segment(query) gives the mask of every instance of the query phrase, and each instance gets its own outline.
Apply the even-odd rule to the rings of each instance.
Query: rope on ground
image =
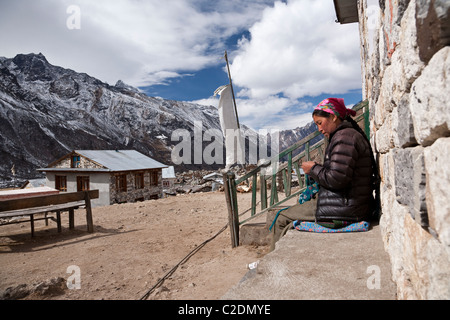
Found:
[[[156,289],[163,284],[165,280],[169,277],[176,271],[179,266],[186,262],[196,253],[208,243],[214,239],[224,231],[227,229],[228,225],[228,223],[218,231],[215,235],[205,241],[194,249],[187,255],[161,278],[157,281],[157,283],[146,292],[140,299],[141,300],[146,300],[153,292]],[[246,213],[251,210],[251,207],[238,215],[240,216],[244,215]],[[258,205],[260,201],[259,202],[255,204]]]
[[[170,270],[161,278],[157,281],[157,283],[144,294],[140,299],[141,300],[146,300],[152,294],[154,290],[163,284],[165,280],[169,277],[176,271],[179,266],[186,262],[196,253],[202,248],[209,242],[216,238],[217,236],[227,229],[228,225],[227,223],[222,229],[218,231],[215,235],[208,239],[198,246],[187,255],[177,264]]]

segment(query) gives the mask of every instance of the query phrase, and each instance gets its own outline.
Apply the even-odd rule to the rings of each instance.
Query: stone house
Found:
[[[174,167],[175,166],[170,166],[168,167],[163,169],[162,172],[163,188],[165,189],[169,189],[174,187],[174,185],[176,178]]]
[[[343,23],[359,22],[363,99],[368,100],[370,115],[370,138],[377,157],[382,181],[380,191],[382,212],[380,225],[385,248],[390,257],[392,268],[392,277],[397,286],[397,299],[450,299],[450,199],[448,191],[450,187],[450,167],[447,162],[450,157],[450,116],[448,102],[450,91],[450,1],[431,0],[334,0],[338,22]]]
[[[162,198],[162,169],[168,167],[134,150],[75,150],[50,164],[46,167],[38,170],[46,173],[46,185],[62,192],[72,192],[99,189],[99,198],[92,200],[92,206],[103,206],[118,203],[132,202]]]
[[[175,195],[176,191],[174,190],[174,186],[176,179],[175,171],[174,166],[169,166],[169,167],[162,169],[162,177],[163,195],[164,197],[168,195]]]

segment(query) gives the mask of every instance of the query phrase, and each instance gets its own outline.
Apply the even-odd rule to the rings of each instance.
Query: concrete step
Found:
[[[240,245],[257,245],[261,246],[270,245],[270,233],[269,229],[277,213],[281,209],[286,207],[285,206],[275,207],[269,210],[265,216],[256,220],[259,222],[247,223],[240,227],[239,241]]]
[[[291,230],[277,242],[275,250],[264,256],[260,261],[256,269],[250,270],[243,279],[226,293],[222,298],[228,300],[266,300],[289,299],[293,300],[310,299],[330,300],[335,299],[375,299],[391,300],[396,299],[396,285],[391,279],[391,266],[388,254],[384,251],[379,225],[373,225],[368,232],[356,232],[327,234],[304,232]]]
[[[262,223],[248,223],[240,227],[239,241],[240,245],[253,245],[264,246],[270,244],[270,236],[269,231],[266,225],[263,221]]]

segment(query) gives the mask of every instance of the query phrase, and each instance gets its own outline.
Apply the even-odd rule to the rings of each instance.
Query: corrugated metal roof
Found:
[[[112,171],[121,171],[138,170],[149,169],[166,168],[167,166],[135,150],[75,150],[75,152],[89,159],[94,161]]]
[[[46,168],[38,168],[37,171],[42,172],[69,172],[88,173],[93,172],[100,173],[104,173],[114,171],[109,169],[89,168],[60,168],[48,167]]]
[[[163,179],[176,178],[175,171],[173,166],[170,166],[170,167],[163,169],[162,170],[162,177]]]

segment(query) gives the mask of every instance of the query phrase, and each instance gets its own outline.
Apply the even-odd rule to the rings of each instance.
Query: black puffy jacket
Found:
[[[348,221],[368,221],[370,219],[372,199],[372,166],[371,149],[366,139],[356,130],[352,126],[349,122],[343,121],[335,131],[330,134],[329,144],[325,152],[325,157],[323,165],[317,164],[312,167],[310,175],[320,186],[317,205],[316,220],[321,221],[341,220]]]

